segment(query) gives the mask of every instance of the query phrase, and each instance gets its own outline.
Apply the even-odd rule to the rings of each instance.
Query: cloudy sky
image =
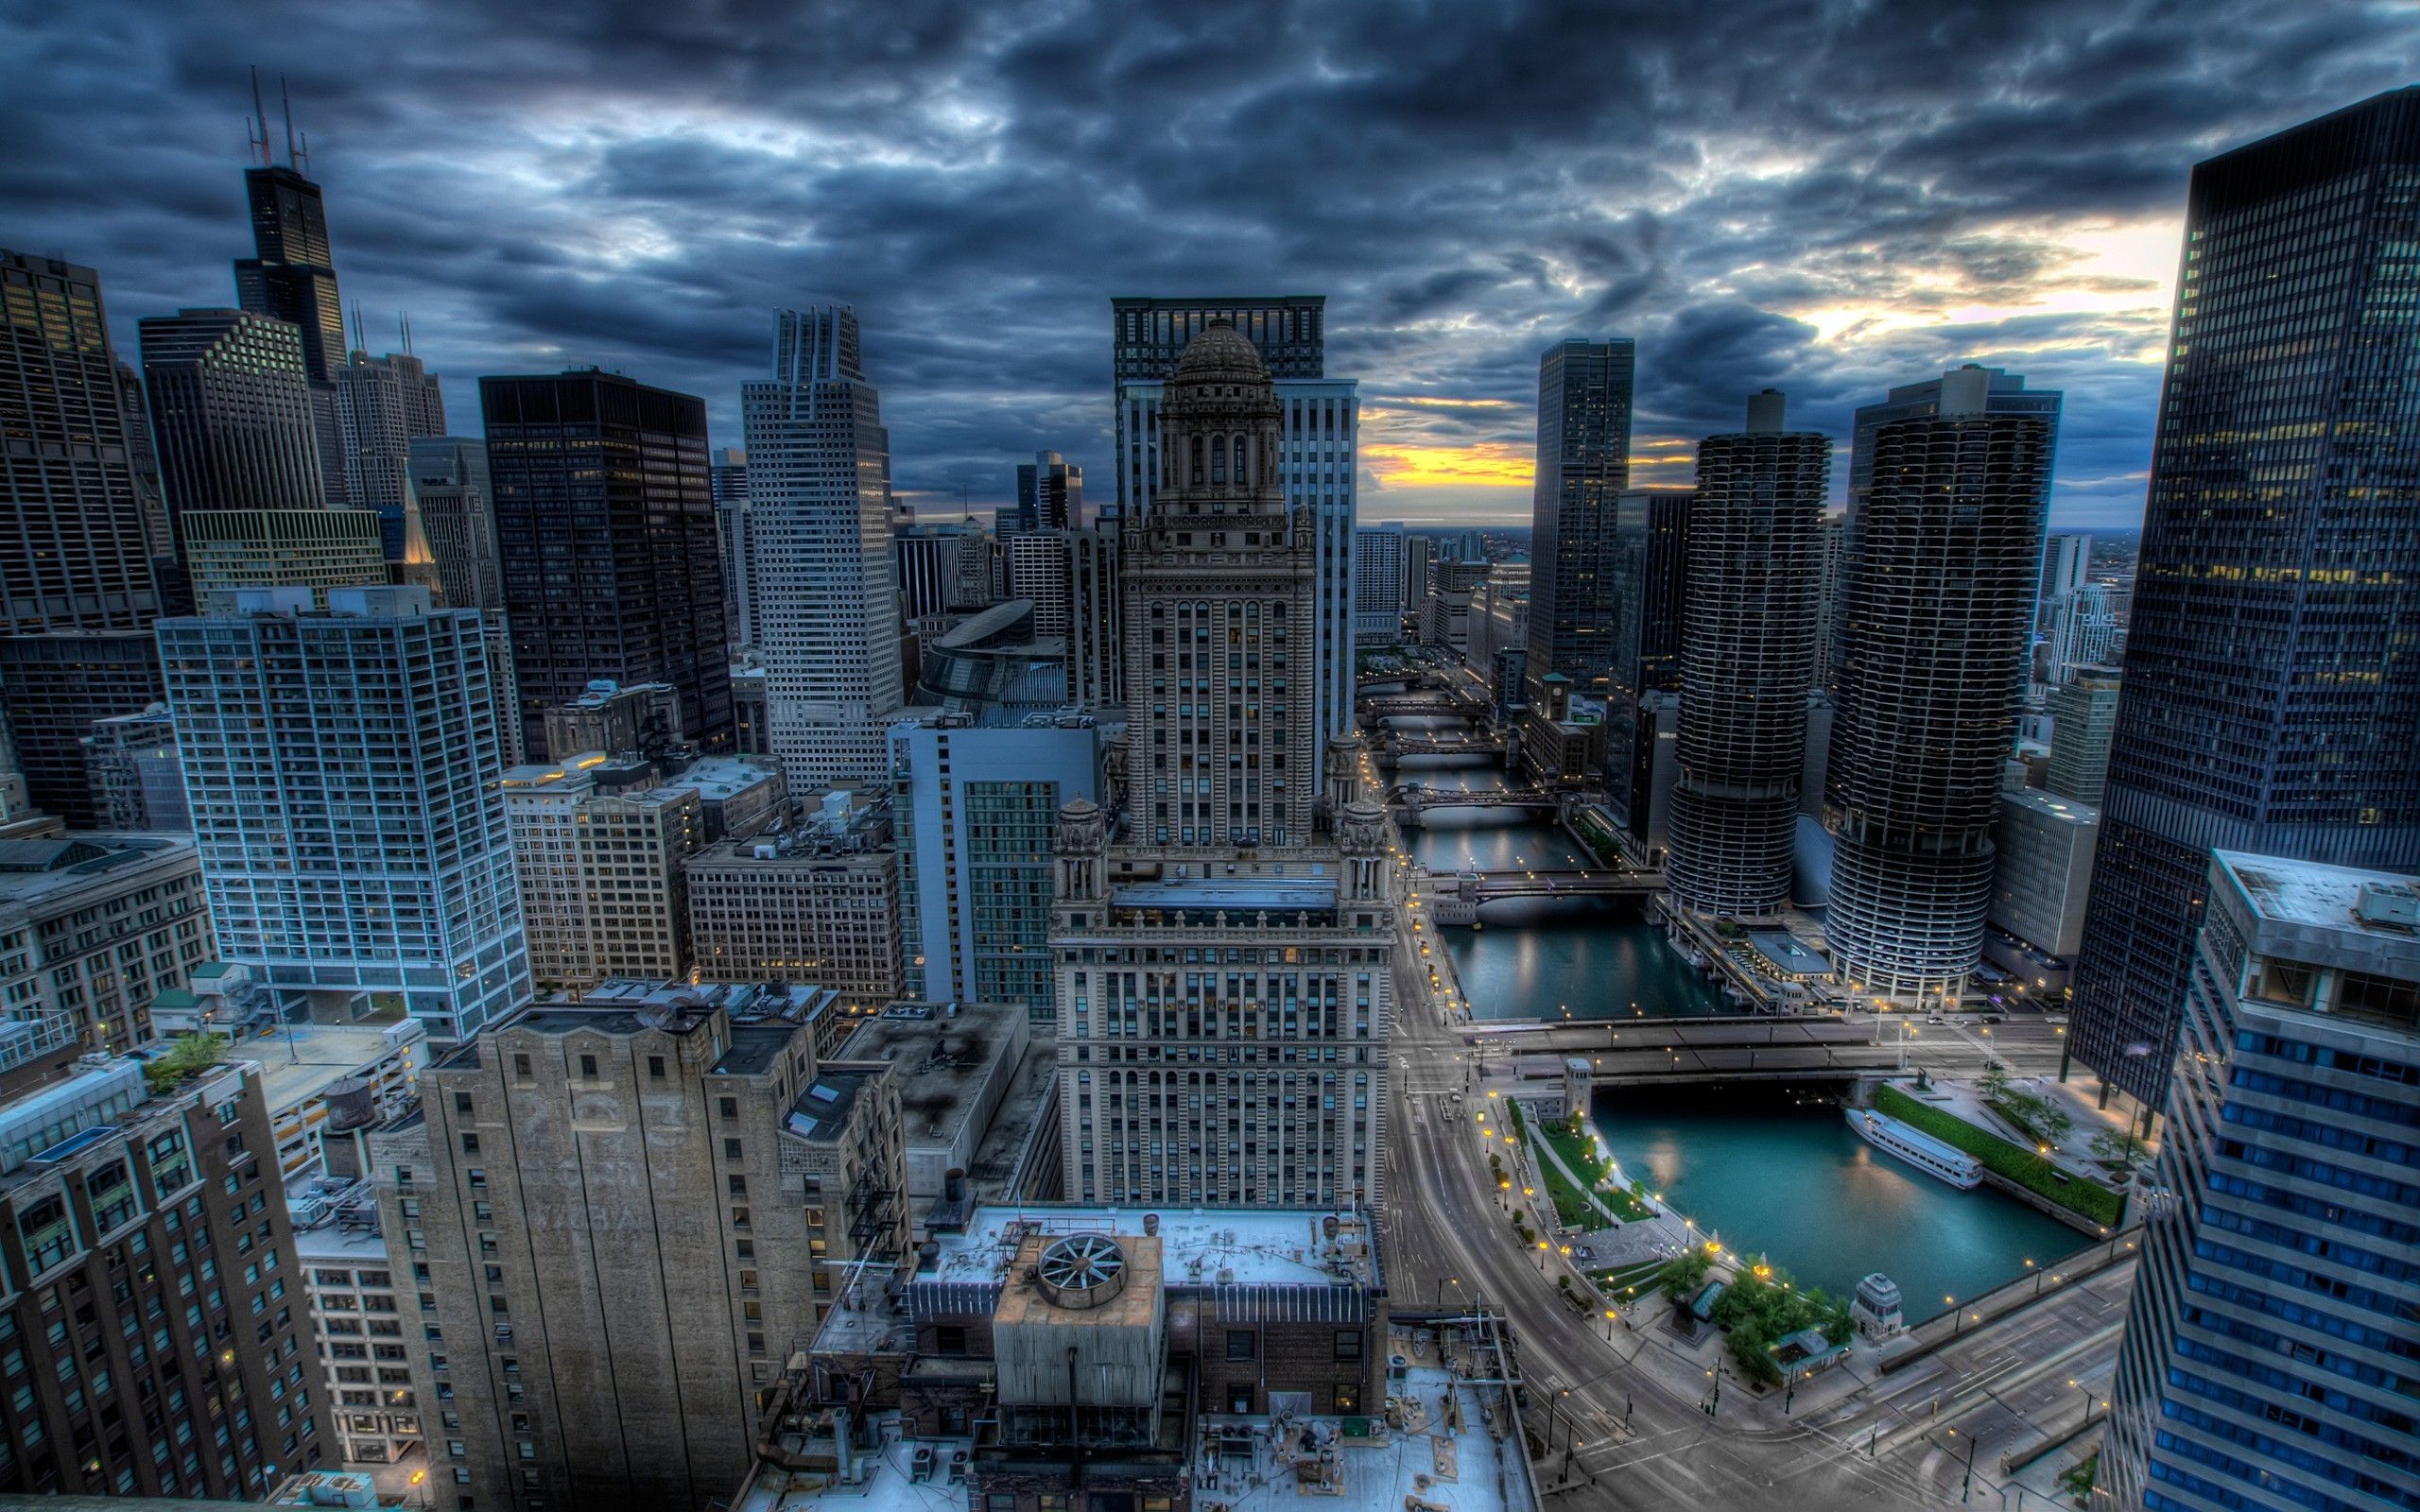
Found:
[[[96,266],[126,352],[141,314],[233,301],[228,261],[248,251],[241,190],[248,63],[286,78],[329,199],[340,280],[382,349],[400,311],[448,386],[456,430],[475,429],[476,375],[595,363],[708,397],[719,444],[736,444],[737,387],[769,360],[772,309],[835,300],[856,305],[891,432],[896,483],[927,512],[1001,500],[1022,453],[1056,447],[1109,481],[1108,301],[1113,294],[1325,293],[1331,375],[1358,377],[1365,409],[1363,517],[1526,524],[1538,352],[1566,335],[1633,335],[1640,346],[1635,480],[1685,484],[1696,437],[1737,425],[1743,395],[1770,384],[1791,393],[1794,421],[1842,433],[1854,404],[1962,360],[2005,365],[2067,393],[2054,517],[2072,525],[2136,524],[2188,166],[2197,158],[2420,77],[2420,8],[2304,0],[1526,4],[1416,4],[669,0],[508,6],[486,0],[244,3],[233,0],[0,0],[0,244]]]

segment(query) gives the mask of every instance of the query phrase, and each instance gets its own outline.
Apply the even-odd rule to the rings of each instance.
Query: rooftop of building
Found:
[[[255,1060],[262,1068],[264,1099],[272,1113],[302,1104],[324,1093],[329,1085],[355,1074],[381,1060],[425,1040],[425,1028],[420,1022],[399,1013],[389,1021],[351,1024],[281,1023],[238,1040],[231,1047],[230,1056]]]
[[[1540,1505],[1512,1404],[1493,1349],[1473,1348],[1471,1327],[1439,1328],[1406,1322],[1392,1328],[1385,1342],[1389,1366],[1383,1400],[1368,1415],[1318,1415],[1299,1397],[1272,1415],[1200,1414],[1189,1425],[1194,1506],[1235,1512],[1280,1512],[1311,1496],[1348,1512],[1532,1512]],[[856,1475],[839,1477],[834,1413],[811,1411],[783,1418],[774,1443],[792,1469],[761,1458],[732,1500],[733,1512],[977,1512],[964,1469],[975,1459],[976,1441],[967,1437],[913,1438],[896,1415],[885,1415],[873,1425],[878,1444],[849,1455]]]
[[[785,1120],[785,1130],[804,1140],[818,1142],[834,1139],[851,1121],[856,1101],[867,1087],[871,1086],[890,1068],[879,1064],[834,1061],[818,1064],[814,1078],[799,1095]]]
[[[1264,1208],[1172,1209],[1046,1204],[996,1204],[975,1207],[963,1232],[932,1236],[940,1251],[930,1265],[920,1267],[916,1280],[986,1284],[1006,1280],[1019,1245],[1028,1235],[1086,1232],[1140,1235],[1155,1225],[1161,1244],[1164,1279],[1168,1285],[1260,1284],[1334,1286],[1374,1283],[1366,1224],[1358,1215],[1339,1211]],[[1334,1238],[1326,1232],[1330,1218],[1338,1225]]]
[[[725,1075],[756,1075],[768,1071],[799,1032],[797,1026],[788,1022],[735,1025],[729,1046],[712,1070],[712,1074]]]
[[[887,1061],[898,1068],[906,1135],[910,1144],[955,1141],[976,1108],[977,1091],[994,1075],[999,1060],[1021,1050],[1028,1014],[1025,1005],[977,1003],[938,1004],[903,1002],[888,1005],[880,1014],[864,1019],[842,1047],[842,1058],[853,1061]]]
[[[2079,826],[2098,825],[2100,816],[2100,809],[2094,804],[2050,793],[2043,788],[2002,788],[2001,797],[2003,803],[2048,818]]]
[[[2420,877],[2222,850],[2212,853],[2217,871],[2229,879],[2261,921],[2325,931],[2359,937],[2420,957]]]
[[[1045,1107],[1053,1105],[1050,1092],[1057,1074],[1056,1041],[1046,1036],[1030,1045],[1014,1072],[996,1113],[975,1151],[966,1174],[976,1198],[985,1201],[1001,1200],[1020,1187]]]
[[[286,1183],[285,1197],[298,1257],[305,1263],[376,1266],[388,1261],[388,1250],[380,1228],[373,1188],[368,1179],[348,1180],[329,1177],[316,1169]]]
[[[1771,969],[1786,976],[1827,974],[1831,968],[1825,957],[1788,932],[1781,930],[1752,930],[1746,933],[1747,945],[1767,962]]]
[[[191,835],[110,833],[75,833],[52,837],[0,840],[0,904],[14,902],[34,909],[54,899],[79,893],[113,880],[114,874],[147,864],[194,857],[197,846]]]

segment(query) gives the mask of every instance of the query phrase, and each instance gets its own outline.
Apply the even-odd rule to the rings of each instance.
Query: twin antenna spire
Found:
[[[251,90],[255,108],[254,117],[246,124],[249,152],[264,167],[274,166],[274,160],[257,68],[256,64],[251,68]],[[285,76],[281,74],[279,78],[287,163],[299,172],[308,173],[309,152],[306,132],[298,137],[293,125],[290,99]]]
[[[369,339],[366,333],[366,319],[359,301],[355,299],[352,307],[352,321],[354,333],[353,349],[366,353],[369,350]],[[400,312],[397,317],[399,350],[403,354],[412,353],[412,339],[408,315]]]

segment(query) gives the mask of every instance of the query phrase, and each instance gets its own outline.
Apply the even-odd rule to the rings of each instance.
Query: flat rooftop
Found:
[[[1778,972],[1787,975],[1821,975],[1830,972],[1830,964],[1824,957],[1786,931],[1749,931],[1746,936],[1747,944]]]
[[[149,864],[187,861],[198,865],[196,844],[191,835],[103,833],[78,833],[59,836],[0,840],[0,902],[14,902],[37,911],[52,898],[77,894],[112,881],[114,874]]]
[[[260,1064],[265,1100],[272,1112],[301,1104],[323,1093],[328,1085],[356,1074],[406,1047],[424,1044],[426,1035],[417,1021],[400,1018],[387,1022],[350,1024],[294,1023],[274,1025],[268,1032],[243,1040],[231,1047],[229,1057],[252,1059]]]
[[[1353,1239],[1357,1226],[1365,1250],[1371,1241],[1365,1225],[1356,1215],[1320,1211],[1253,1208],[1174,1210],[1161,1208],[1000,1204],[977,1207],[963,1233],[936,1235],[941,1253],[934,1268],[918,1270],[917,1281],[992,1283],[1007,1279],[1019,1243],[1028,1233],[1057,1234],[1082,1232],[1142,1235],[1146,1213],[1157,1214],[1165,1281],[1171,1285],[1248,1284],[1346,1285],[1374,1283],[1375,1278],[1358,1274],[1347,1251],[1325,1238],[1323,1219],[1338,1218],[1345,1239]]]
[[[1027,1022],[1028,1010],[1024,1005],[959,1004],[952,1015],[947,1005],[896,1004],[864,1020],[843,1045],[839,1058],[854,1061],[889,1061],[899,1069],[905,1134],[912,1144],[954,1142],[976,1108],[978,1091],[995,1073],[999,1062],[1020,1045],[1016,1030]]]
[[[967,1172],[974,1195],[981,1201],[998,1201],[1012,1194],[1040,1125],[1042,1110],[1050,1100],[1049,1087],[1057,1073],[1056,1041],[1046,1035],[1030,1046],[1015,1070],[990,1128],[982,1136]]]
[[[879,1066],[825,1062],[818,1066],[814,1079],[798,1096],[785,1119],[785,1129],[801,1138],[813,1141],[834,1139],[848,1123],[858,1095],[887,1069]]]
[[[2029,787],[2022,789],[2003,789],[2000,795],[2003,803],[2029,811],[2046,817],[2081,827],[2098,825],[2100,812],[2097,805],[2050,793],[2046,790]]]
[[[2229,851],[2217,851],[2213,858],[2233,878],[2262,919],[2278,922],[2332,928],[2399,941],[2413,940],[2416,932],[2410,926],[2362,918],[2358,911],[2364,887],[2410,894],[2420,888],[2420,879],[2397,874]]]
[[[767,1071],[801,1031],[796,1025],[785,1022],[768,1024],[743,1024],[733,1026],[731,1041],[723,1056],[712,1069],[714,1074],[756,1075]]]

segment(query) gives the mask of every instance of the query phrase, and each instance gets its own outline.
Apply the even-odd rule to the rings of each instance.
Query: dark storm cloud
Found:
[[[735,0],[539,7],[435,0],[363,5],[14,1],[0,9],[0,242],[98,266],[122,342],[142,313],[231,298],[227,261],[246,249],[239,185],[247,62],[287,75],[330,200],[343,285],[379,332],[408,309],[420,349],[450,380],[457,428],[473,428],[477,374],[596,362],[708,397],[721,440],[735,443],[736,387],[764,363],[773,308],[828,299],[856,304],[892,433],[896,477],[921,499],[1000,499],[1019,453],[1053,446],[1107,473],[1107,298],[1118,293],[1307,291],[1330,296],[1331,371],[1362,379],[1380,488],[1363,501],[1370,518],[1482,497],[1410,487],[1387,449],[1509,469],[1527,455],[1538,350],[1569,335],[1630,335],[1640,341],[1640,454],[1683,481],[1688,438],[1737,423],[1743,395],[1768,384],[1790,390],[1796,422],[1843,431],[1853,404],[1963,359],[1997,363],[2068,392],[2060,507],[2072,518],[2131,524],[2138,506],[2186,170],[2196,158],[2411,78],[2416,29],[2408,7],[2255,0],[1670,5],[1125,3],[806,5]]]

